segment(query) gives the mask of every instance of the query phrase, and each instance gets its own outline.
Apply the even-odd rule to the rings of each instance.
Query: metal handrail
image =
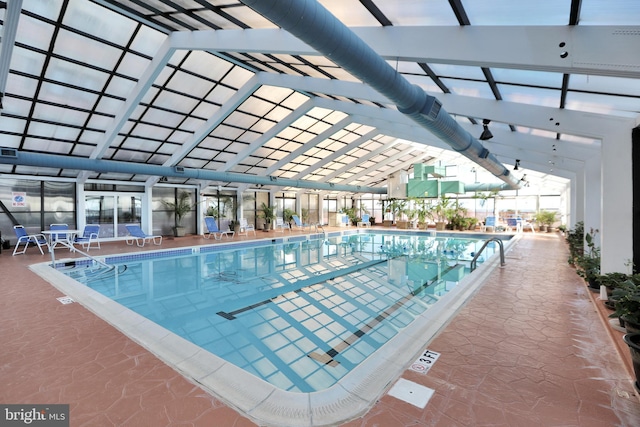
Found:
[[[482,252],[490,242],[498,242],[500,249],[500,256],[501,266],[505,266],[504,246],[502,240],[499,238],[495,237],[485,241],[485,242],[479,251],[475,255],[472,260],[470,264],[470,270],[473,271],[476,269],[477,260]]]
[[[94,262],[110,269],[114,269],[115,267],[104,262],[86,253],[75,247],[72,243],[65,240],[60,240],[56,242],[68,248],[73,252],[77,252],[92,260]],[[55,256],[55,252],[54,247],[50,246],[49,251],[51,255],[52,261],[52,267],[55,268],[56,263]]]

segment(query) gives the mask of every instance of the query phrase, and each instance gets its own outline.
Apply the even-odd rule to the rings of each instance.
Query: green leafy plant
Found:
[[[183,191],[178,194],[178,198],[175,202],[163,201],[164,206],[174,215],[174,221],[175,227],[181,227],[184,216],[189,213],[194,205],[195,204],[191,204],[190,193],[186,191]]]
[[[612,293],[613,298],[615,301],[615,311],[609,317],[621,317],[626,322],[631,322],[640,325],[640,284],[631,278],[619,283]]]
[[[267,205],[264,201],[263,203],[262,201],[260,209],[261,210],[260,217],[264,219],[267,224],[271,224],[271,223],[276,217],[276,212],[277,208],[275,206],[271,206]]]
[[[600,248],[595,245],[595,236],[599,230],[593,229],[592,230],[584,235],[584,241],[586,244],[586,249],[581,256],[576,257],[575,263],[578,268],[577,273],[587,281],[591,283],[591,282],[596,280],[596,277],[600,275]]]

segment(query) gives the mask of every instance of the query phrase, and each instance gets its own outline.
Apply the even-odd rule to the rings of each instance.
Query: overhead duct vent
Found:
[[[0,148],[0,157],[7,158],[16,158],[18,157],[17,152],[17,150],[12,148]]]
[[[175,166],[174,169],[176,173],[184,173],[185,171],[184,167],[182,166]]]

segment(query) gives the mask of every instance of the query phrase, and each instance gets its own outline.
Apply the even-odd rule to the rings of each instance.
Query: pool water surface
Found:
[[[361,233],[334,237],[278,243],[264,242],[250,246],[202,247],[192,253],[169,256],[160,252],[146,259],[116,258],[108,260],[116,269],[108,270],[78,264],[61,269],[68,276],[213,354],[284,391],[306,393],[324,390],[332,386],[433,306],[469,273],[469,263],[485,240],[438,236]],[[494,255],[490,244],[483,252],[479,262]]]

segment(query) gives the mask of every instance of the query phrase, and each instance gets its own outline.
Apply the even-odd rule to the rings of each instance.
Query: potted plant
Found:
[[[450,208],[451,200],[445,196],[442,196],[438,201],[434,208],[434,212],[436,219],[436,230],[440,231],[445,229],[447,214]]]
[[[264,231],[269,231],[272,226],[272,222],[276,217],[276,207],[267,205],[266,203],[262,202],[261,206],[261,210],[260,217],[265,220]]]
[[[628,333],[640,333],[640,284],[631,278],[622,282],[618,283],[616,288],[612,292],[612,296],[615,301],[615,311],[609,317],[619,317]]]
[[[283,211],[283,218],[285,223],[291,228],[291,224],[293,221],[293,215],[297,214],[294,210],[287,208],[286,207]]]
[[[636,380],[634,384],[636,389],[636,390],[640,391],[640,333],[628,333],[623,336],[623,339],[629,347],[631,354],[632,363]]]
[[[568,230],[565,239],[569,247],[570,255],[567,262],[571,265],[575,265],[578,257],[582,255],[584,251],[584,223],[581,221],[576,223],[575,228]]]
[[[185,229],[182,225],[182,221],[185,215],[187,215],[191,210],[193,206],[190,197],[190,193],[186,191],[183,191],[178,194],[177,200],[174,202],[162,201],[165,207],[170,210],[170,213],[174,215],[174,233],[175,237],[181,237],[185,235]]]
[[[575,262],[577,269],[577,273],[587,281],[591,289],[599,290],[599,284],[596,279],[600,274],[600,248],[595,245],[595,240],[594,240],[597,230],[592,229],[590,233],[585,233],[584,238],[587,248],[582,254],[576,258]]]

